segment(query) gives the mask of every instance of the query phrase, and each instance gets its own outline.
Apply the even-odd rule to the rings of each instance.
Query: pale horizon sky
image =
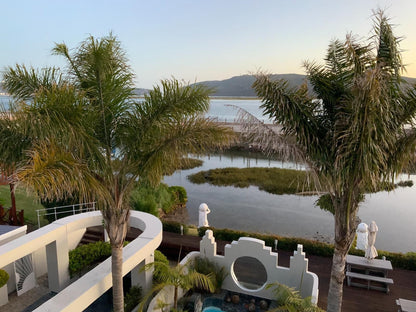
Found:
[[[113,32],[121,42],[136,76],[136,87],[150,88],[163,79],[172,77],[189,82],[212,80],[221,80],[262,70],[267,72],[280,74],[289,73],[305,74],[301,63],[307,60],[322,63],[329,43],[334,39],[344,39],[346,34],[351,32],[364,40],[372,35],[372,10],[383,8],[395,26],[395,34],[402,37],[403,59],[408,71],[403,76],[416,77],[416,0],[291,0],[192,0],[156,1],[58,0],[1,1],[2,15],[0,22],[1,35],[0,70],[18,63],[38,68],[48,66],[64,67],[62,58],[50,54],[55,43],[65,42],[70,48],[74,48],[88,36],[101,37]]]

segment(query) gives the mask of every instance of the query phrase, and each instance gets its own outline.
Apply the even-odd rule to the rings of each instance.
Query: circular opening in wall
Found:
[[[244,256],[236,259],[232,266],[232,275],[239,286],[246,289],[253,290],[259,290],[264,286],[267,281],[267,274],[266,270],[264,266],[258,259],[251,257]]]

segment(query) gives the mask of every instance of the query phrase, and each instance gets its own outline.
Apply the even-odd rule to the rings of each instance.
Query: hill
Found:
[[[213,96],[223,96],[246,97],[255,97],[256,95],[254,91],[251,86],[255,80],[254,75],[243,75],[241,76],[236,76],[228,79],[217,81],[206,81],[195,83],[198,84],[202,84],[213,89],[214,91]],[[281,79],[287,80],[290,86],[297,87],[304,83],[306,76],[298,74],[273,74],[272,78],[276,80]],[[403,77],[406,81],[412,84],[416,84],[416,78]],[[310,87],[309,83],[308,85],[309,89]]]
[[[255,97],[256,95],[254,91],[251,87],[256,78],[252,75],[243,75],[241,76],[236,76],[225,80],[217,81],[206,81],[195,83],[198,84],[202,84],[214,90],[213,96],[225,96],[248,97]],[[283,79],[288,80],[290,85],[297,86],[303,83],[306,75],[290,74],[276,74],[272,75],[273,79]]]

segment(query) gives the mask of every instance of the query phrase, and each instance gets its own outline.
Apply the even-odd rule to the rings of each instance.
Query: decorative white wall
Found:
[[[224,256],[217,255],[215,239],[211,230],[207,230],[200,243],[200,253],[201,257],[205,257],[223,267],[229,273],[223,283],[223,289],[260,297],[270,299],[274,298],[273,292],[265,287],[268,284],[276,282],[292,287],[299,291],[302,297],[306,297],[311,296],[311,301],[316,304],[318,300],[318,276],[314,273],[308,271],[308,261],[303,250],[303,246],[299,244],[290,259],[290,268],[278,266],[278,252],[271,252],[271,247],[265,246],[265,242],[258,239],[247,237],[242,237],[225,246]],[[256,259],[263,265],[267,275],[267,279],[263,285],[256,289],[250,289],[242,285],[238,280],[234,271],[234,264],[237,259],[242,257],[251,257]]]
[[[308,261],[303,250],[303,246],[299,244],[293,256],[290,257],[290,266],[286,267],[278,266],[278,252],[272,252],[271,247],[265,246],[265,242],[258,239],[247,237],[242,237],[225,246],[224,256],[217,255],[217,246],[212,230],[207,230],[204,236],[200,242],[200,252],[190,252],[179,264],[184,265],[197,257],[204,257],[224,268],[228,274],[222,285],[222,289],[268,299],[275,299],[271,290],[266,289],[266,285],[277,282],[288,286],[294,288],[299,291],[302,297],[311,297],[311,302],[316,305],[318,301],[318,276],[314,273],[308,271]],[[247,257],[256,259],[263,265],[266,275],[266,279],[263,284],[255,289],[250,289],[246,287],[239,282],[234,271],[234,265],[237,259]],[[167,287],[157,294],[150,303],[147,312],[159,312],[162,310],[158,306],[158,300],[170,305],[164,309],[166,309],[173,306],[173,289]],[[178,291],[178,298],[183,297],[183,290]]]

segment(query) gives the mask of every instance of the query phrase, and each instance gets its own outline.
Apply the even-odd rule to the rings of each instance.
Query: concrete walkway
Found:
[[[31,311],[41,304],[43,302],[47,300],[52,296],[48,288],[48,280],[47,273],[37,279],[37,286],[34,288],[19,296],[18,297],[16,292],[9,294],[9,302],[5,305],[1,306],[0,309],[2,311],[14,312]],[[41,299],[44,298],[45,300]]]

